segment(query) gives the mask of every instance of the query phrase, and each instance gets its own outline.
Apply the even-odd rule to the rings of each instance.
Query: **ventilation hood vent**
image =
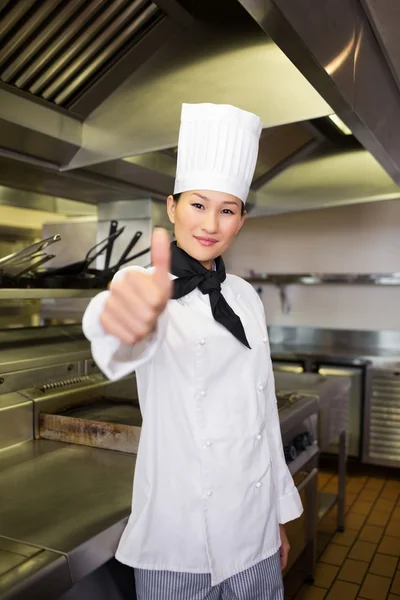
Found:
[[[341,0],[337,2],[278,0],[65,0],[0,0],[0,186],[93,203],[149,197],[164,199],[173,189],[181,102],[231,103],[260,115],[264,125],[257,168],[248,204],[256,214],[398,197],[400,178],[400,123],[399,56],[395,54],[396,31],[393,4],[390,0]],[[330,121],[334,112],[354,135],[343,135]]]
[[[148,0],[41,0],[9,0],[0,12],[0,78],[2,82],[16,87],[23,91],[67,109],[73,107],[78,98],[111,68],[119,59],[136,45],[165,16],[160,7]]]

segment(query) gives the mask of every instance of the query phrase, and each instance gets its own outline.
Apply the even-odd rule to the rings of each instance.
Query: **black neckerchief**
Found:
[[[211,308],[214,319],[230,331],[230,333],[248,348],[250,348],[241,320],[233,311],[221,293],[221,284],[226,278],[225,264],[221,256],[215,259],[216,270],[209,270],[176,245],[176,241],[171,243],[171,273],[177,278],[173,280],[173,299],[178,299],[188,294],[197,287],[204,294],[209,294]]]

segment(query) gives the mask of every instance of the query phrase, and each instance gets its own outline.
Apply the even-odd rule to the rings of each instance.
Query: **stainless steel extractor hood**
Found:
[[[367,19],[376,20],[374,32],[382,32],[382,10],[378,16],[374,1],[362,0],[368,14],[349,0],[307,0],[306,6],[283,0],[45,0],[11,0],[0,2],[0,185],[93,203],[149,197],[162,200],[172,189],[181,102],[228,102],[259,113],[265,125],[250,203],[261,211],[294,210],[332,203],[385,199],[397,195],[400,176],[400,151],[397,146],[397,130],[400,126],[400,91],[395,82],[396,62],[389,59],[391,45],[382,34],[378,44]],[[354,133],[347,138],[330,130],[326,120],[335,110]],[[379,100],[373,101],[366,73],[366,64],[377,81],[374,91]],[[317,171],[326,174],[325,180],[317,176]],[[368,169],[368,176],[363,179],[362,170]]]
[[[400,100],[399,88],[400,62],[398,50],[398,24],[399,10],[396,3],[386,0],[364,0],[360,3],[353,0],[306,0],[300,3],[289,0],[239,0],[260,26],[278,45],[313,85],[348,126],[360,142],[376,159],[396,182],[400,183]]]

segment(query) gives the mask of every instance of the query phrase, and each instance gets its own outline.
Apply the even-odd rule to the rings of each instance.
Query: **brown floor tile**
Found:
[[[365,484],[364,480],[353,479],[346,482],[346,492],[356,492],[356,493],[360,492],[363,488]]]
[[[328,514],[322,520],[318,525],[318,530],[325,533],[332,535],[336,532],[337,528],[337,519],[334,515]]]
[[[379,490],[375,490],[369,489],[364,488],[360,493],[358,499],[365,501],[375,501],[379,495]]]
[[[338,489],[338,487],[337,483],[330,481],[323,487],[323,491],[327,493],[337,493]]]
[[[321,562],[322,562],[338,566],[341,566],[345,559],[348,552],[348,548],[344,546],[340,546],[335,544],[330,543],[321,557]]]
[[[297,594],[304,582],[304,574],[302,571],[296,570],[296,567],[294,567],[285,575],[284,580],[285,595],[293,597]]]
[[[384,488],[381,492],[379,496],[379,498],[397,501],[400,496],[399,491],[388,488]]]
[[[359,540],[362,541],[377,543],[381,540],[384,532],[384,527],[381,526],[365,525],[361,531],[359,536]]]
[[[369,568],[369,572],[373,574],[380,575],[386,577],[392,578],[396,570],[397,564],[398,561],[396,557],[380,554],[375,554],[373,561]]]
[[[364,578],[368,568],[368,564],[366,562],[353,560],[351,559],[347,559],[343,565],[337,578],[338,580],[342,580],[353,583],[361,584]]]
[[[374,508],[367,520],[367,524],[371,525],[382,526],[386,526],[389,520],[390,516],[391,515],[387,512],[382,512],[378,511]]]
[[[385,485],[386,490],[387,489],[392,489],[396,490],[400,492],[400,479],[388,479]]]
[[[370,562],[376,550],[377,544],[361,541],[357,541],[354,545],[349,554],[349,558],[356,560],[362,560],[360,561]]]
[[[391,513],[395,505],[395,500],[391,499],[383,499],[379,497],[374,506],[374,510],[381,512],[387,512]]]
[[[382,490],[381,494],[380,494],[379,498],[381,498],[384,500],[394,500],[396,503],[400,497],[399,493],[394,491],[395,490]]]
[[[341,533],[336,533],[332,541],[336,544],[349,547],[353,545],[353,544],[356,539],[359,532],[357,530],[353,530],[346,527],[346,528],[345,532]]]
[[[322,600],[325,598],[327,591],[326,589],[319,588],[315,586],[304,585],[300,590],[299,593],[295,596],[295,600]]]
[[[329,589],[331,586],[339,571],[339,567],[333,565],[322,563],[317,563],[316,568],[314,580],[314,584],[318,587]]]
[[[336,580],[326,598],[326,600],[355,600],[359,587],[357,584],[350,583]]]
[[[373,505],[374,505],[373,501],[366,501],[358,500],[353,504],[352,508],[352,512],[354,512],[361,515],[365,515],[365,516],[369,514]],[[374,509],[375,511],[375,506]]]
[[[396,506],[396,507],[392,514],[391,513],[391,518],[395,519],[400,520],[400,506]]]
[[[379,478],[371,477],[369,477],[365,485],[365,489],[370,490],[376,490],[380,491],[384,486],[387,480]]]
[[[351,492],[346,492],[345,503],[346,508],[347,508],[353,505],[356,500],[358,496],[358,494]]]
[[[324,489],[322,488],[326,485],[327,485],[331,476],[332,475],[325,474],[320,472],[318,475],[318,490]]]
[[[320,557],[325,550],[332,538],[332,535],[328,533],[318,531],[317,534],[317,556]]]
[[[385,535],[382,539],[380,544],[378,548],[378,553],[386,554],[399,557],[400,555],[400,538],[393,537]]]
[[[361,515],[355,512],[353,506],[351,510],[346,516],[346,527],[348,527],[352,529],[360,530],[365,522],[366,518],[368,518],[364,515]]]
[[[385,531],[385,534],[394,537],[400,537],[400,521],[396,519],[391,519],[388,524]]]
[[[399,600],[399,596],[391,594],[390,593],[387,600]]]
[[[359,598],[364,598],[370,600],[386,600],[387,594],[388,594],[391,581],[389,578],[377,576],[377,575],[368,574],[365,579],[359,594]]]
[[[391,593],[400,595],[400,571],[397,571],[393,581],[391,589]]]

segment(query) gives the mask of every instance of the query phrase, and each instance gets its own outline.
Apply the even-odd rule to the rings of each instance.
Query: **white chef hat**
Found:
[[[258,154],[259,140],[262,129],[261,119],[254,114],[229,105],[206,104],[183,104],[182,108],[178,147],[178,155],[174,194],[195,190],[208,190],[228,193],[237,197],[245,203],[247,198],[254,173]]]

